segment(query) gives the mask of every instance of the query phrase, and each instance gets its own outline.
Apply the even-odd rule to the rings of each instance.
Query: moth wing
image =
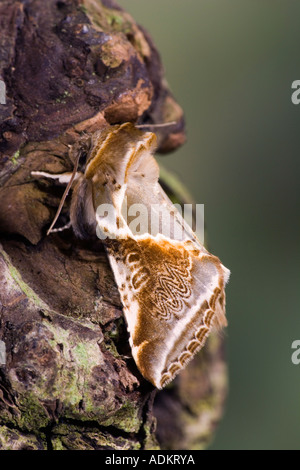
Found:
[[[146,236],[149,232],[153,236],[161,234],[171,239],[186,241],[190,240],[201,249],[207,251],[199,241],[196,235],[167,195],[161,186],[158,181],[159,175],[159,168],[157,162],[151,154],[144,152],[137,161],[132,164],[128,176],[126,192],[127,204],[129,207],[138,202],[139,204],[146,208],[149,217],[147,229],[144,233]],[[142,230],[138,234],[134,233],[132,235],[143,235]]]
[[[162,236],[152,237],[138,239],[130,238],[122,240],[117,249],[109,250],[110,261],[120,293],[130,336],[130,342],[134,359],[143,376],[158,388],[162,388],[171,381],[202,347],[215,324],[222,327],[226,325],[225,310],[225,274],[219,259],[209,253],[197,249],[193,243],[170,241]]]
[[[219,259],[209,253],[198,240],[191,228],[186,224],[161,187],[158,182],[159,168],[151,153],[154,141],[152,133],[145,133],[143,139],[140,133],[136,138],[136,142],[123,158],[122,164],[114,165],[114,151],[110,167],[114,173],[114,179],[108,180],[105,189],[114,206],[115,216],[119,221],[114,232],[103,225],[104,221],[98,216],[97,221],[99,229],[114,235],[114,239],[104,240],[121,297],[128,328],[133,356],[139,369],[145,378],[158,388],[164,387],[192,358],[197,351],[202,348],[214,325],[222,326],[226,325],[224,288],[230,273],[221,263]],[[126,217],[126,206],[131,207],[137,204],[142,205],[147,214],[147,224],[143,224],[143,230],[135,229]],[[103,201],[103,192],[94,182],[95,206]],[[132,137],[132,127],[122,127],[122,132],[128,131]],[[100,172],[100,165],[97,172],[97,179],[106,172]],[[156,224],[151,223],[156,219]]]

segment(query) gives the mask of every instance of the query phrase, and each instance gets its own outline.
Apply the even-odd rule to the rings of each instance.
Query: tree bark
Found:
[[[165,84],[160,58],[149,35],[125,12],[111,0],[47,0],[1,0],[0,5],[0,78],[6,85],[6,104],[0,104],[0,416],[0,449],[188,449],[205,447],[221,414],[226,391],[226,371],[222,338],[212,336],[203,350],[166,390],[159,392],[140,375],[131,356],[119,294],[102,245],[100,241],[83,242],[75,238],[71,230],[45,237],[45,232],[52,220],[63,191],[48,182],[38,182],[31,177],[31,171],[36,170],[58,173],[73,170],[68,148],[82,135],[111,124],[129,121],[141,123],[161,123],[175,120],[176,124],[158,131],[159,152],[164,153],[175,149],[185,141],[183,113]],[[187,196],[167,172],[162,181],[170,196],[184,203]],[[68,201],[62,217],[68,217]]]

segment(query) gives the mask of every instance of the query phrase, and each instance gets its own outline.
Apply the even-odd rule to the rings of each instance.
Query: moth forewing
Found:
[[[229,270],[222,265],[219,259],[207,251],[173,205],[159,184],[159,168],[153,156],[157,140],[153,133],[141,131],[128,122],[95,134],[92,138],[84,174],[76,178],[72,197],[70,218],[76,235],[86,238],[95,233],[103,240],[120,294],[129,333],[133,357],[142,375],[156,387],[161,388],[171,381],[202,347],[213,328],[226,326],[225,309],[225,285],[229,277]],[[147,216],[139,230],[132,222],[133,211],[139,208],[145,210]],[[111,211],[110,217],[105,216],[106,209]]]
[[[109,237],[105,240],[110,262],[120,293],[128,328],[133,357],[143,376],[159,388],[165,386],[192,358],[197,351],[202,348],[214,325],[221,327],[226,326],[224,289],[230,273],[216,257],[210,254],[201,244],[191,229],[186,224],[158,183],[159,171],[158,166],[152,154],[155,143],[154,134],[141,132],[129,124],[124,124],[106,136],[94,154],[97,164],[91,160],[94,180],[101,182],[109,193],[119,227],[115,226],[112,243]],[[150,224],[147,230],[138,234],[131,230],[130,218],[125,219],[123,210],[126,197],[126,206],[143,205],[150,214],[153,207],[157,205],[161,208],[161,215],[155,228]],[[172,221],[173,225],[182,227],[182,238],[177,240],[174,228],[166,235],[163,229],[166,224],[165,220]],[[108,199],[96,183],[93,188],[96,205]],[[106,221],[97,217],[98,228],[102,231],[110,232]]]

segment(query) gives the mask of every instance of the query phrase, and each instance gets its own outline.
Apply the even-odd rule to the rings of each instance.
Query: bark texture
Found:
[[[69,148],[80,136],[111,124],[129,121],[141,123],[160,123],[176,120],[176,125],[158,130],[159,152],[175,150],[185,139],[183,114],[166,85],[159,56],[148,34],[125,12],[111,0],[47,0],[2,1],[0,5],[0,79],[6,84],[6,104],[0,104],[0,416],[0,449],[188,449],[205,447],[221,414],[226,390],[226,372],[222,339],[212,336],[205,348],[166,390],[159,393],[141,377],[131,356],[119,295],[101,241],[82,242],[75,238],[71,230],[46,237],[44,232],[52,220],[63,191],[46,181],[35,181],[30,172],[35,170],[59,173],[73,170]],[[186,195],[170,175],[165,174],[162,182],[172,197],[184,203]],[[68,202],[61,218],[68,216]]]

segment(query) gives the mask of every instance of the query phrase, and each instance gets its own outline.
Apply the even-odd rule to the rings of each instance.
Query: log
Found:
[[[70,230],[45,236],[54,215],[64,190],[46,181],[37,181],[31,175],[32,170],[54,173],[72,171],[73,164],[69,149],[80,137],[108,125],[130,121],[137,123],[160,123],[176,121],[172,126],[158,129],[158,152],[165,153],[174,150],[185,142],[183,112],[166,85],[159,55],[149,34],[112,0],[19,0],[1,0],[0,6],[0,82],[5,83],[5,104],[0,104],[0,449],[68,450],[77,449],[199,449],[207,445],[221,416],[227,387],[227,379],[223,339],[212,335],[206,346],[168,388],[159,392],[140,375],[132,358],[119,295],[101,240],[81,241]],[[170,196],[187,203],[187,192],[165,171],[162,183]],[[62,220],[68,219],[69,198],[62,213]]]

